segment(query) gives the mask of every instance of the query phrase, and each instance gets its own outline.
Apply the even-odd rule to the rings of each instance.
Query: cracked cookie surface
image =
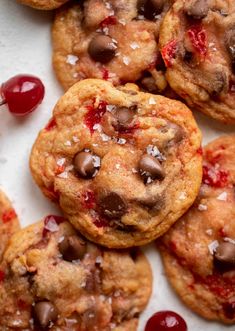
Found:
[[[163,238],[160,247],[168,279],[180,297],[187,306],[202,316],[209,319],[218,320],[230,324],[235,324],[235,227],[234,223],[235,215],[235,135],[221,137],[212,142],[204,148],[203,181],[199,194],[193,206],[189,210],[169,231]]]
[[[59,204],[69,221],[87,238],[108,247],[121,248],[142,245],[153,240],[164,233],[192,204],[198,192],[201,183],[202,163],[200,147],[201,135],[191,112],[184,104],[163,97],[141,92],[132,83],[118,89],[108,82],[100,80],[84,80],[74,85],[59,101],[54,110],[52,119],[40,133],[33,147],[30,160],[31,172],[36,182],[45,195]]]
[[[215,119],[228,123],[235,124],[235,70],[235,12],[234,1],[230,0],[223,1],[219,0],[177,0],[166,15],[162,24],[160,34],[160,47],[163,58],[167,67],[166,77],[172,89],[176,91],[189,105],[197,110],[201,111]]]
[[[67,0],[17,0],[21,3],[25,5],[27,5],[36,9],[45,10],[50,10],[55,9],[59,7],[65,3],[69,1]]]
[[[9,240],[13,233],[19,229],[19,223],[16,212],[15,211],[11,204],[11,203],[4,193],[0,189],[0,262],[2,259],[2,257],[5,249]]]
[[[162,69],[162,61],[158,47],[158,39],[159,27],[163,17],[173,1],[169,0],[120,0],[122,1],[112,0],[107,1],[101,0],[86,0],[82,5],[76,2],[72,2],[58,11],[55,20],[53,27],[53,64],[58,79],[64,88],[67,89],[80,80],[87,78],[95,78],[108,80],[117,85],[127,82],[134,82],[138,80],[146,89],[153,89],[157,92],[162,91],[166,88],[166,83]]]
[[[28,331],[48,330],[55,331],[110,331],[137,331],[138,317],[145,307],[150,297],[152,284],[152,276],[149,264],[144,255],[137,249],[121,251],[108,250],[97,246],[82,238],[69,223],[59,216],[49,215],[42,221],[25,228],[14,235],[5,254],[1,269],[5,276],[0,283],[0,309],[1,331],[23,330]]]

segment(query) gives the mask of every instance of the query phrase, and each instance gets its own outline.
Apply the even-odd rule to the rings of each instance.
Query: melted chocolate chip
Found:
[[[151,177],[149,178],[154,179],[163,180],[165,177],[165,173],[163,168],[158,160],[154,157],[148,154],[144,154],[141,158],[139,162],[139,169],[141,176],[148,177],[146,178]]]
[[[55,306],[51,303],[47,301],[43,301],[36,303],[34,307],[34,314],[35,318],[40,325],[40,326],[44,328],[46,327],[52,322],[56,321],[58,317],[58,312]]]
[[[80,176],[84,178],[91,178],[95,173],[99,167],[100,160],[98,156],[95,156],[93,155],[89,152],[82,151],[82,152],[77,153],[75,157],[73,162],[74,166],[75,169]],[[95,163],[97,163],[96,160],[98,157],[98,165]]]
[[[65,237],[62,242],[59,243],[59,250],[63,257],[63,259],[70,262],[74,260],[82,259],[86,253],[87,248],[86,243],[86,242],[79,237],[75,235],[70,235],[72,236]]]
[[[127,209],[127,204],[123,197],[122,197],[118,194],[114,192],[111,192],[108,194],[100,200],[100,207],[103,215],[111,219],[120,218],[126,213]]]
[[[235,244],[234,244],[230,242],[221,242],[217,248],[214,255],[214,259],[219,262],[219,264],[233,268],[235,268]]]
[[[91,41],[88,47],[88,52],[92,59],[99,62],[103,63],[107,63],[111,61],[115,55],[117,47],[109,36],[103,35],[99,34],[101,35],[96,35]]]
[[[188,4],[186,1],[185,11],[188,16],[193,18],[194,19],[198,19],[200,20],[206,17],[208,13],[209,9],[209,7],[208,0],[191,0],[193,1],[188,1]]]
[[[226,34],[225,38],[226,46],[230,56],[232,63],[233,68],[235,65],[235,27],[233,27],[233,28],[227,31]]]
[[[160,195],[154,196],[151,195],[144,198],[138,200],[139,203],[143,206],[150,208],[153,212],[157,212],[163,209],[165,205],[165,197],[164,195]]]
[[[161,13],[163,10],[165,1],[163,0],[139,0],[138,5],[138,10],[140,14],[144,15],[147,19],[152,20],[156,17],[154,16],[161,14]]]

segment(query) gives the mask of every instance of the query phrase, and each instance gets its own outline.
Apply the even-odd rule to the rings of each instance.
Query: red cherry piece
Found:
[[[54,215],[48,215],[44,220],[43,236],[44,238],[48,232],[57,232],[59,229],[59,224],[65,221],[65,219],[63,217]]]
[[[107,103],[104,101],[100,101],[98,107],[96,108],[95,109],[94,105],[88,105],[87,107],[88,111],[86,115],[84,120],[86,125],[90,130],[91,134],[92,133],[95,131],[94,126],[95,125],[100,123],[102,118],[102,117],[106,111],[106,109]]]
[[[2,219],[3,223],[7,223],[9,222],[16,217],[17,217],[17,215],[14,209],[10,209],[6,211],[2,214]]]
[[[102,77],[104,80],[108,80],[109,78],[109,72],[106,68],[102,68],[101,72],[102,70]]]
[[[229,319],[234,319],[235,315],[235,301],[231,302],[229,302],[224,304],[223,307],[224,312],[225,316]]]
[[[100,27],[104,28],[110,25],[115,25],[117,22],[117,20],[115,16],[112,15],[107,17],[100,23]]]
[[[3,99],[8,105],[9,111],[13,114],[17,116],[23,116],[33,111],[43,100],[45,91],[44,86],[39,78],[33,76],[23,75],[18,75],[9,79],[9,80],[2,84],[1,89],[1,95]]]
[[[87,191],[85,192],[84,192],[82,196],[83,200],[83,204],[86,209],[93,209],[95,206],[96,202],[95,195],[93,191]]]
[[[108,221],[106,219],[102,218],[101,217],[97,215],[97,217],[93,219],[93,222],[96,227],[99,228],[107,227],[108,225]]]
[[[0,282],[3,282],[5,278],[5,274],[4,271],[0,270]]]
[[[177,49],[177,41],[175,40],[173,40],[171,41],[165,45],[161,51],[162,57],[166,66],[167,67],[171,67],[175,58]]]
[[[228,183],[228,172],[224,170],[218,169],[212,166],[211,167],[204,165],[203,168],[203,183],[213,187],[221,188],[226,186]]]
[[[187,31],[187,33],[195,50],[197,52],[202,56],[205,56],[207,52],[206,37],[206,33],[202,26],[198,24],[194,25]]]
[[[50,131],[56,127],[56,120],[52,117],[47,124],[45,128],[45,130]]]
[[[148,320],[148,321],[145,328],[145,331],[187,331],[187,327],[186,323],[182,317],[176,313],[171,311],[161,311],[156,313]]]

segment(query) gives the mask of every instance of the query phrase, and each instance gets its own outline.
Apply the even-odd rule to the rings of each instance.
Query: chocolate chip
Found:
[[[235,66],[235,27],[233,27],[233,28],[227,31],[225,37],[226,46],[230,56],[232,62],[233,70]]]
[[[151,93],[157,93],[158,91],[158,87],[157,89],[156,83],[153,77],[145,77],[141,80],[141,84],[143,88],[143,89]]]
[[[199,20],[204,18],[207,16],[209,9],[209,7],[208,0],[191,0],[193,1],[188,1],[188,2],[185,7],[185,11],[188,16],[193,18],[194,19],[199,19]]]
[[[152,20],[156,17],[154,16],[161,14],[161,13],[163,10],[165,1],[163,0],[139,0],[138,5],[138,10],[140,14],[144,15],[147,19]]]
[[[154,179],[163,180],[165,177],[165,173],[163,168],[158,160],[154,157],[148,154],[144,154],[141,158],[139,162],[139,169],[141,176],[148,177],[146,178],[151,177],[149,178]]]
[[[99,62],[103,63],[107,63],[111,61],[115,55],[115,54],[117,47],[113,41],[109,36],[103,35],[99,34],[101,35],[96,35],[91,41],[88,47],[88,52],[92,59]]]
[[[89,152],[82,151],[82,152],[77,153],[73,161],[74,167],[78,174],[84,178],[91,178],[95,173],[99,167],[100,163],[100,160],[98,156],[93,155]]]
[[[219,261],[219,263],[226,266],[235,267],[235,244],[234,244],[230,242],[221,242],[217,248],[214,255],[215,260]]]
[[[118,194],[114,192],[111,192],[105,196],[100,200],[100,204],[101,210],[103,215],[111,219],[120,218],[126,213],[127,209],[127,204],[123,197],[122,197]]]
[[[163,209],[165,205],[165,199],[164,195],[156,195],[154,196],[150,195],[138,200],[139,203],[143,206],[150,208],[153,212],[157,212]]]
[[[125,107],[117,107],[114,113],[113,126],[118,130],[127,128],[133,125],[133,121],[135,113],[136,107],[137,106],[134,106],[129,108]]]
[[[59,250],[63,257],[63,259],[70,262],[74,260],[82,259],[86,253],[86,248],[87,250],[86,243],[86,242],[79,237],[75,235],[70,235],[72,236],[65,237],[62,242],[59,243]]]
[[[225,72],[219,71],[217,71],[213,73],[213,77],[210,81],[209,87],[208,88],[208,92],[209,92],[211,96],[217,96],[226,88],[228,84],[228,80]]]
[[[42,302],[37,302],[34,307],[34,314],[35,318],[40,325],[40,326],[44,328],[46,327],[52,322],[56,321],[58,317],[58,312],[55,306],[51,303],[47,301],[40,301]]]

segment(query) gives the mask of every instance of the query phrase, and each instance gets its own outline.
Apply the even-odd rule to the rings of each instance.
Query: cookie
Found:
[[[166,75],[167,80],[172,88],[187,102],[189,106],[203,112],[213,118],[226,123],[235,124],[235,118],[235,22],[235,9],[233,0],[218,1],[214,0],[177,0],[171,8],[165,17],[160,32],[160,48],[165,64],[167,68]]]
[[[221,137],[207,145],[204,150],[203,182],[197,199],[191,208],[170,230],[162,239],[161,248],[162,255],[167,277],[175,290],[187,306],[205,318],[216,320],[226,323],[231,324],[235,323],[235,201],[235,135]]]
[[[139,81],[142,86],[151,91],[163,91],[167,85],[162,68],[163,64],[157,43],[160,23],[163,17],[170,6],[172,0],[110,0],[106,1],[100,0],[85,0],[82,5],[75,1],[72,2],[58,11],[53,26],[53,64],[58,79],[66,90],[76,82],[86,78],[95,78],[108,80],[117,85],[122,83]]]
[[[45,10],[50,10],[55,9],[59,7],[68,1],[69,0],[17,0],[21,3],[25,5],[27,5],[36,9]]]
[[[2,259],[2,257],[5,249],[10,238],[15,231],[19,229],[19,223],[16,212],[15,211],[10,202],[4,193],[0,190],[0,262]],[[0,276],[1,278],[1,273]]]
[[[59,204],[69,221],[86,237],[90,240],[111,248],[121,248],[142,245],[153,240],[165,232],[192,204],[198,192],[201,183],[202,161],[200,145],[201,135],[190,110],[182,103],[160,96],[139,92],[135,85],[128,83],[125,87],[115,88],[110,82],[89,79],[75,84],[59,101],[55,107],[51,121],[40,133],[33,147],[30,160],[31,172],[36,182],[45,195]]]
[[[145,307],[150,297],[152,284],[152,276],[150,266],[144,255],[138,249],[127,251],[112,251],[101,248],[90,243],[80,236],[71,225],[61,217],[49,215],[45,219],[22,230],[14,235],[4,256],[4,262],[0,268],[4,268],[5,277],[0,286],[0,310],[1,330],[7,331],[14,330],[25,330],[29,331],[49,329],[53,331],[94,331],[98,330],[109,331],[136,331],[139,315]]]

